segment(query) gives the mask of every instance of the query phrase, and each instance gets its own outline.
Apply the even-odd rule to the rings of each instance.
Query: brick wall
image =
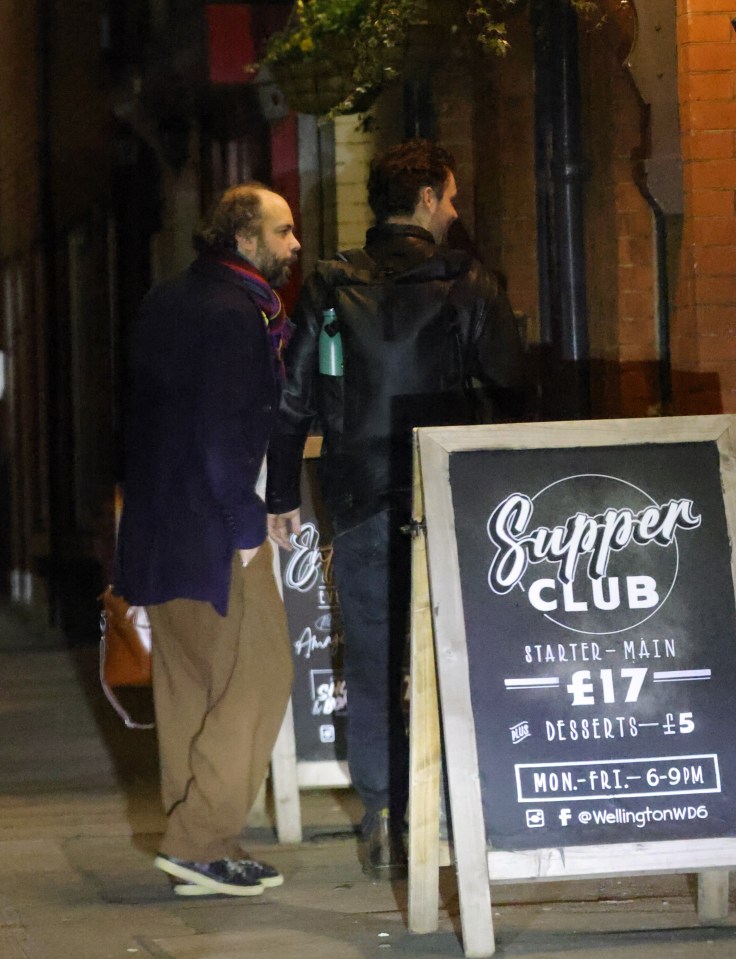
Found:
[[[681,372],[674,385],[678,413],[725,412],[736,412],[736,38],[731,22],[735,10],[723,0],[677,0],[680,120],[684,171],[685,210],[679,259],[672,344],[676,366]]]
[[[476,205],[475,236],[486,264],[500,271],[506,279],[512,306],[529,317],[528,335],[533,342],[538,339],[538,299],[534,137],[533,51],[528,12],[524,7],[521,12],[508,18],[507,25],[511,51],[503,58],[485,55],[479,61],[480,70],[476,74],[476,119],[475,123],[476,179],[475,183]]]
[[[455,157],[456,165],[455,175],[458,187],[457,208],[462,224],[471,236],[475,236],[476,215],[475,198],[476,171],[474,149],[475,120],[476,116],[472,85],[464,64],[450,57],[445,69],[436,73],[433,91],[436,114],[436,140]]]
[[[490,269],[501,273],[507,283],[514,308],[530,316],[533,339],[537,312],[536,243],[531,50],[527,11],[509,16],[508,23],[512,52],[504,58],[477,53],[473,56],[461,48],[435,76],[434,89],[438,141],[452,152],[457,162],[458,209],[462,223],[480,260]]]
[[[624,64],[634,39],[634,22],[609,18],[598,24],[580,20],[581,80],[585,159],[590,166],[586,189],[586,246],[590,342],[593,372],[592,387],[594,416],[645,416],[659,412],[658,350],[656,320],[654,226],[652,209],[635,181],[642,175],[641,162],[647,151],[645,110]]]
[[[362,246],[365,240],[365,232],[372,222],[372,215],[367,204],[366,189],[369,162],[375,150],[375,137],[372,131],[361,124],[355,116],[339,117],[335,122],[335,174],[338,217],[337,238],[339,250]]]

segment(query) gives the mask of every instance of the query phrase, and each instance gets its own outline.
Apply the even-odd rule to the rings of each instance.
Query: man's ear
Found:
[[[432,219],[432,217],[437,205],[437,201],[435,192],[431,186],[426,186],[420,189],[413,217],[413,222],[423,228],[429,229]]]
[[[235,236],[238,252],[249,259],[256,253],[258,240],[256,235],[247,236],[243,233],[237,233]]]
[[[429,185],[421,188],[419,196],[419,204],[429,212],[432,212],[437,202],[437,197],[433,188]]]

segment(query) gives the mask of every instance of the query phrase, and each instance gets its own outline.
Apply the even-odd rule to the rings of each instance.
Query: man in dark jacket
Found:
[[[280,387],[281,351],[290,325],[274,287],[284,284],[299,249],[287,201],[258,183],[228,189],[215,209],[210,229],[202,234],[201,254],[183,274],[152,289],[143,301],[132,341],[130,393],[126,424],[124,504],[118,538],[115,590],[133,605],[145,605],[152,626],[153,687],[167,828],[155,864],[172,878],[177,894],[256,895],[283,881],[276,869],[247,858],[237,842],[265,774],[290,693],[292,665],[284,611],[272,573],[272,549],[266,538],[266,508],[255,489],[270,435]]]
[[[324,433],[320,470],[322,491],[334,529],[334,570],[345,626],[344,667],[348,693],[348,758],[352,781],[366,807],[362,833],[367,841],[366,871],[376,877],[395,876],[405,865],[400,837],[408,791],[408,752],[402,708],[402,669],[410,591],[410,542],[400,530],[410,519],[412,427],[468,423],[474,420],[473,384],[491,390],[497,403],[516,395],[522,380],[522,351],[511,307],[494,279],[469,255],[444,246],[448,227],[456,220],[454,163],[448,152],[424,140],[413,140],[390,149],[372,162],[367,192],[378,225],[368,231],[365,247],[318,264],[305,286],[295,316],[297,329],[287,355],[287,377],[269,457],[268,503],[270,535],[288,549],[290,532],[299,532],[299,478],[302,444],[315,414]],[[344,368],[319,370],[319,343],[327,309],[335,310],[336,322],[327,317],[328,331],[340,335]]]

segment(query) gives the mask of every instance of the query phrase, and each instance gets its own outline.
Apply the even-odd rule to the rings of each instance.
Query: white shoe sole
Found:
[[[275,888],[283,885],[284,881],[284,877],[280,874],[274,877],[264,878],[260,880],[261,884],[266,888]]]
[[[172,887],[175,894],[179,896],[190,897],[197,897],[217,895],[218,891],[191,883],[177,883]]]
[[[212,879],[182,865],[174,862],[162,856],[157,856],[154,860],[154,865],[168,874],[206,890],[211,894],[221,894],[245,897],[261,895],[265,888],[260,882],[256,885],[242,886],[223,882]],[[187,893],[192,896],[197,893]],[[207,893],[199,893],[203,895]]]
[[[218,894],[217,890],[212,889],[192,883],[177,883],[172,887],[175,894],[180,896],[189,897],[198,897]],[[269,877],[261,880],[261,885],[265,888],[274,888],[282,885],[284,881],[283,875],[279,875],[275,877]]]

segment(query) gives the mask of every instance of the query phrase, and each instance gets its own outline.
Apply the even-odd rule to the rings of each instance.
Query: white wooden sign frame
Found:
[[[728,871],[736,867],[736,837],[535,849],[515,852],[487,849],[483,817],[474,721],[471,706],[468,661],[453,506],[449,478],[449,457],[453,452],[488,449],[541,449],[715,441],[719,454],[722,489],[731,553],[731,575],[736,587],[736,416],[724,415],[647,419],[427,428],[416,430],[418,475],[415,479],[415,517],[426,516],[427,565],[422,538],[415,544],[412,640],[409,926],[413,932],[432,932],[438,925],[438,858],[439,728],[433,660],[436,656],[465,956],[477,959],[493,955],[495,949],[489,884],[657,873],[680,872],[699,874],[698,912],[702,921],[724,918],[728,909]],[[430,592],[434,642],[429,621]]]

